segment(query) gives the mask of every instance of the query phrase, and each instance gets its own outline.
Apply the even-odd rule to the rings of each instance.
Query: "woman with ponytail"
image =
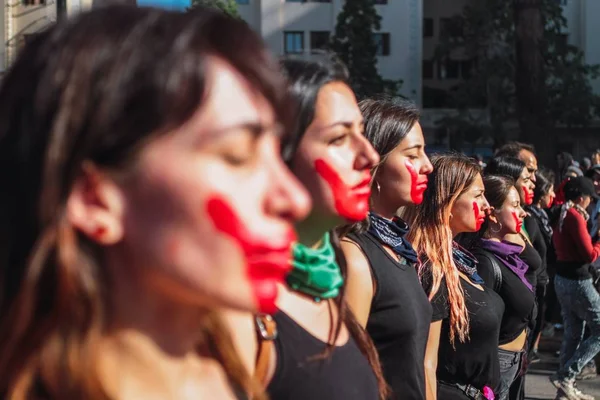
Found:
[[[258,36],[243,22],[203,7],[184,13],[111,5],[54,25],[27,44],[3,80],[0,90],[0,240],[0,398],[13,400],[238,399],[263,398],[233,350],[233,342],[215,310],[272,311],[277,286],[288,269],[294,222],[308,214],[310,201],[304,189],[287,170],[279,154],[280,127],[290,126],[284,81]]]
[[[499,370],[497,352],[499,327],[504,309],[504,304],[498,295],[485,287],[476,270],[477,262],[474,256],[453,241],[460,234],[479,230],[489,210],[479,166],[474,160],[463,155],[451,154],[432,157],[433,171],[429,176],[429,183],[421,205],[407,207],[403,215],[412,226],[408,236],[422,261],[421,272],[422,278],[433,307],[433,315],[426,352],[426,371],[432,381],[437,381],[437,398],[445,400],[460,399],[493,399],[493,391],[499,383]]]

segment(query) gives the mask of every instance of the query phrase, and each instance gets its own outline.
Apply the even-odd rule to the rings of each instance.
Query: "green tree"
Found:
[[[192,0],[192,8],[196,6],[203,6],[216,8],[236,18],[241,18],[238,11],[237,4],[235,0]]]
[[[399,88],[399,82],[388,81],[383,79],[380,75],[377,68],[377,45],[373,36],[373,32],[379,30],[381,18],[376,11],[373,0],[347,0],[338,16],[334,35],[331,41],[330,46],[340,60],[344,62],[350,72],[351,85],[358,98],[362,98],[386,92],[396,93]]]
[[[451,34],[443,35],[443,39],[436,51],[436,60],[441,62],[458,54],[474,61],[470,75],[449,93],[447,105],[459,112],[441,122],[449,126],[464,129],[465,124],[478,128],[480,132],[488,132],[498,144],[505,140],[507,131],[513,129],[515,122],[519,122],[520,139],[540,144],[547,138],[543,131],[561,125],[586,127],[599,112],[600,98],[593,93],[591,81],[598,76],[599,66],[586,64],[582,50],[566,43],[567,22],[558,3],[554,0],[471,0],[464,8],[462,14],[451,19],[447,27]],[[468,109],[485,107],[488,111],[485,118],[474,118]]]

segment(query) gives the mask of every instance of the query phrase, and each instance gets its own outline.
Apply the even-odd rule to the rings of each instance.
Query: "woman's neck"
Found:
[[[125,267],[124,263],[108,262],[107,269],[111,272],[110,293],[111,301],[108,311],[107,332],[100,342],[100,377],[109,390],[119,394],[125,391],[142,389],[143,385],[138,385],[140,380],[147,380],[150,389],[156,386],[163,390],[171,390],[183,375],[195,371],[198,376],[203,369],[204,360],[210,362],[211,356],[205,345],[205,326],[211,314],[207,307],[201,307],[199,303],[176,298],[173,289],[169,295],[169,288],[161,289],[156,283],[165,278],[157,277],[153,283],[150,268]]]
[[[326,232],[344,223],[344,221],[338,215],[327,215],[315,212],[313,212],[304,220],[295,225],[298,236],[298,241],[308,247],[313,247],[319,243]]]
[[[381,202],[374,200],[372,202],[371,210],[375,213],[382,217],[387,219],[391,219],[395,217],[397,212],[399,208],[404,206],[406,205],[401,205],[397,207],[393,207],[387,206]]]

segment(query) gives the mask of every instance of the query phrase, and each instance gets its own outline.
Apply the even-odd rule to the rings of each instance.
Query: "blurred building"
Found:
[[[329,39],[334,33],[338,15],[344,5],[344,0],[237,0],[240,14],[264,39],[269,47],[276,55],[283,56],[309,58],[319,56]],[[421,97],[422,22],[423,0],[374,0],[378,13],[382,16],[381,29],[373,34],[378,45],[378,66],[380,73],[385,79],[403,80],[401,93],[420,103]]]

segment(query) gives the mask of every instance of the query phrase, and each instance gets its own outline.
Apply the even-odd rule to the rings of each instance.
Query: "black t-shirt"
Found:
[[[534,215],[531,215],[525,218],[524,222],[526,229],[534,248],[537,252],[540,259],[540,265],[536,271],[536,286],[544,286],[550,281],[547,272],[547,265],[546,260],[547,248],[548,248],[546,239],[539,225],[540,223]],[[533,263],[533,260],[529,261]]]
[[[499,344],[498,340],[501,322],[504,309],[504,304],[500,296],[493,291],[485,287],[482,291],[466,281],[461,276],[460,280],[465,296],[466,305],[469,315],[470,328],[468,337],[463,344],[457,337],[453,346],[450,340],[449,306],[447,299],[447,287],[444,280],[432,300],[433,314],[443,316],[439,345],[438,358],[437,381],[452,384],[469,384],[481,391],[485,385],[496,389],[500,380],[498,349]],[[431,286],[430,279],[426,274],[424,282],[426,288]]]
[[[525,246],[523,250],[519,256],[529,267],[525,275],[526,278],[535,290],[537,283],[537,278],[538,272],[541,268],[542,264],[542,258],[538,252],[529,242],[525,241]]]
[[[278,336],[275,340],[275,347],[277,354],[277,363],[273,377],[266,390],[271,400],[378,400],[379,396],[377,380],[371,367],[351,336],[346,344],[335,348],[330,358],[323,359],[318,357],[326,349],[326,344],[308,332],[283,311],[279,311],[273,317],[277,324]]]
[[[373,235],[367,232],[359,235],[352,234],[348,237],[360,246],[369,263],[376,288],[373,298],[366,328],[378,351],[386,380],[392,389],[392,399],[425,399],[424,359],[431,318],[432,309],[426,294],[423,290],[414,266],[406,263],[403,258],[400,263],[386,251]]]
[[[498,264],[500,268],[502,276],[502,284],[498,291],[498,293],[504,302],[505,309],[500,329],[499,340],[499,345],[509,343],[516,339],[528,325],[534,316],[535,302],[535,297],[533,292],[527,288],[527,287],[515,273],[498,260]],[[494,279],[493,266],[488,258],[476,252],[475,254],[479,262],[478,267],[478,272],[489,288],[493,291],[494,283]],[[490,256],[494,256],[492,252]]]

